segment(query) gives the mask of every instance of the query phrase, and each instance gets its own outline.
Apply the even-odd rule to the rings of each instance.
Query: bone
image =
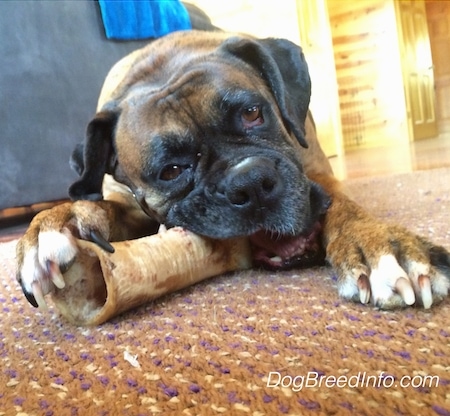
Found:
[[[55,288],[52,295],[55,306],[66,319],[78,326],[91,326],[101,324],[126,311],[146,303],[161,296],[178,290],[210,277],[236,270],[251,268],[251,259],[250,250],[246,239],[239,239],[220,241],[204,238],[177,227],[165,232],[135,240],[112,243],[114,253],[106,252],[94,243],[82,240],[77,240],[79,251],[75,262],[64,275],[65,287],[61,289]]]

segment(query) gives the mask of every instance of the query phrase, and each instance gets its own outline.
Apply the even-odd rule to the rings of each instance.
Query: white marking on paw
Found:
[[[354,299],[357,295],[358,297],[359,290],[357,284],[357,278],[355,278],[355,276],[351,274],[347,274],[339,285],[338,289],[339,295],[345,299]]]
[[[448,278],[437,270],[432,268],[429,264],[420,262],[411,261],[407,263],[408,274],[416,292],[420,298],[425,308],[429,308],[432,304],[434,299],[447,297],[450,286],[450,282]],[[428,277],[431,285],[431,291],[429,287],[426,291],[419,283],[419,279],[421,276]]]
[[[65,234],[55,231],[46,231],[40,233],[38,238],[39,244],[39,252],[38,254],[39,262],[42,268],[46,269],[47,265],[47,261],[51,261],[59,265],[63,265],[68,263],[73,260],[77,252],[77,248],[75,242]]]
[[[378,306],[389,309],[406,305],[422,304],[425,309],[429,308],[436,300],[441,300],[449,295],[450,287],[450,280],[437,269],[426,263],[411,260],[404,264],[405,270],[401,267],[394,255],[388,254],[380,257],[377,265],[372,270],[369,276],[370,288],[369,292],[367,282],[361,281],[361,276],[368,275],[367,271],[357,269],[347,270],[345,274],[338,282],[339,295],[346,299],[368,303],[370,294],[371,301]]]
[[[382,255],[380,258],[377,266],[373,268],[369,278],[371,287],[372,298],[376,304],[382,304],[388,301],[395,293],[396,284],[399,279],[403,278],[409,281],[409,279],[405,271],[401,268],[396,259],[393,255]],[[413,292],[407,295],[407,299],[404,299],[407,304],[411,304],[415,301]]]
[[[358,283],[361,276],[368,276],[368,270],[364,266],[359,268],[354,268],[350,271],[348,271],[344,278],[340,281],[338,287],[338,291],[340,296],[346,299],[350,299],[355,301],[358,299],[363,303],[368,303],[370,299],[366,298],[371,294],[366,291],[361,292],[361,289]]]
[[[42,269],[38,262],[37,253],[37,247],[33,247],[28,250],[24,257],[22,267],[20,271],[21,279],[23,288],[29,293],[32,293],[32,286],[33,282],[37,281],[42,273]]]
[[[412,261],[408,264],[408,271],[409,275],[415,286],[420,290],[419,285],[419,276],[430,276],[431,288],[434,294],[440,297],[448,295],[448,291],[450,287],[450,280],[441,273],[436,269],[432,269],[429,264]]]
[[[450,287],[450,281],[446,276],[441,273],[437,271],[431,276],[430,277],[431,285],[433,293],[439,296],[440,297],[444,297],[448,296],[449,291]]]
[[[408,273],[408,275],[413,287],[418,301],[421,301],[424,308],[426,309],[430,308],[433,302],[433,298],[431,288],[429,283],[430,269],[430,265],[428,264],[411,260],[406,263],[405,267]]]
[[[411,261],[406,264],[407,271],[411,281],[416,285],[418,285],[418,280],[421,275],[424,276],[429,276],[430,274],[430,265],[425,263],[413,261]]]

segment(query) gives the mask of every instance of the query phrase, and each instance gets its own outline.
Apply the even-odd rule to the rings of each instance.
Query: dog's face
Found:
[[[104,173],[112,173],[116,180],[129,186],[144,211],[166,226],[181,226],[199,234],[220,239],[248,235],[257,249],[261,262],[274,266],[290,264],[292,259],[301,255],[317,233],[317,222],[328,206],[328,199],[319,186],[307,179],[302,170],[300,148],[305,145],[304,124],[309,102],[310,87],[306,64],[299,48],[285,41],[258,41],[241,38],[206,40],[211,34],[186,33],[174,35],[173,49],[167,50],[156,42],[151,45],[151,62],[142,62],[125,81],[124,86],[89,125],[83,163],[81,180],[71,187],[72,196],[93,199],[100,193],[100,180]]]

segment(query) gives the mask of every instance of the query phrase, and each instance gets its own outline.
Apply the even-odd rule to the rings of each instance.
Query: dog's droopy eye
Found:
[[[244,127],[245,128],[249,128],[257,126],[263,124],[264,121],[261,110],[259,106],[255,105],[247,108],[242,112],[242,120]]]
[[[171,164],[166,166],[162,169],[160,173],[159,178],[164,181],[169,181],[173,180],[177,178],[183,173],[186,168],[186,166],[179,165],[175,164]]]

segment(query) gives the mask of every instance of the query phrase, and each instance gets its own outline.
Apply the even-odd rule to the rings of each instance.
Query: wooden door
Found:
[[[436,110],[439,132],[444,133],[450,132],[450,1],[436,1],[426,0],[426,7],[427,17],[430,39],[431,49],[434,67],[434,71],[436,90],[436,97],[437,101]]]
[[[412,132],[413,140],[433,137],[438,134],[435,107],[435,97],[433,67],[424,0],[403,0],[395,2],[399,22],[400,37],[403,52],[402,61],[405,89],[405,93]]]

